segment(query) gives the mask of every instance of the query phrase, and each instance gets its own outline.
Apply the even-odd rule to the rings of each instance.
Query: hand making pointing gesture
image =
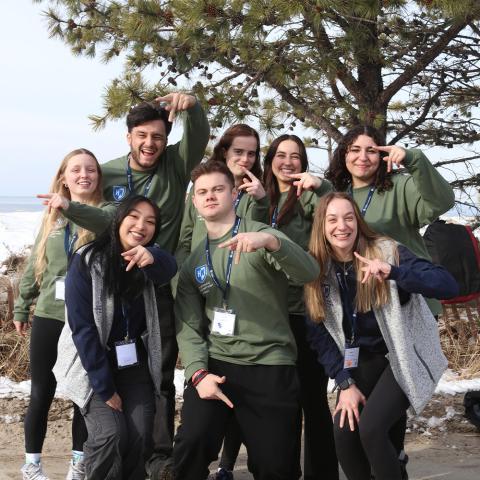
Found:
[[[406,154],[406,150],[401,147],[394,145],[390,146],[379,146],[373,147],[377,150],[382,152],[386,152],[388,155],[382,158],[383,160],[387,162],[387,172],[391,172],[394,163],[397,167],[402,164]]]
[[[318,189],[322,183],[322,179],[311,174],[307,172],[301,172],[299,173],[288,174],[288,178],[294,179],[293,185],[297,187],[297,197],[300,197],[304,190],[311,190]]]
[[[175,118],[177,112],[184,111],[194,106],[196,102],[196,98],[192,95],[187,94],[179,92],[171,93],[164,96],[157,97],[154,101],[161,103],[166,103],[165,108],[169,113],[168,121],[173,122]]]
[[[244,183],[238,187],[238,190],[243,190],[253,197],[257,200],[259,200],[265,197],[266,193],[259,179],[251,172],[245,168],[243,168],[243,173],[250,178],[244,178],[243,181]]]
[[[280,247],[280,242],[278,238],[271,234],[262,232],[246,232],[244,233],[240,233],[219,245],[220,248],[227,248],[236,252],[234,261],[237,265],[240,260],[240,256],[242,252],[248,253],[250,252],[254,252],[262,248],[264,248],[270,251],[277,251]]]
[[[378,259],[368,259],[360,255],[356,252],[353,253],[361,262],[365,264],[361,269],[364,273],[362,283],[366,283],[370,276],[374,276],[378,281],[382,281],[387,280],[389,276],[391,271],[391,265],[385,262]]]

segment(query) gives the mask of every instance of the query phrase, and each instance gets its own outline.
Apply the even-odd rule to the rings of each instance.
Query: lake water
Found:
[[[33,212],[42,211],[45,207],[41,204],[41,200],[32,195],[33,196],[0,196],[0,213],[19,212]]]

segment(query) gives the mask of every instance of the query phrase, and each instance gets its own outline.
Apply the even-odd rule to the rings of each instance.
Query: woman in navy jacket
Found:
[[[389,437],[389,431],[409,407],[418,414],[430,398],[448,363],[441,350],[436,322],[422,296],[438,298],[452,297],[457,294],[458,287],[454,279],[444,268],[414,256],[407,248],[373,232],[364,221],[354,201],[347,194],[331,193],[323,197],[317,207],[310,244],[311,254],[317,258],[321,269],[318,279],[305,287],[306,304],[311,320],[308,325],[310,342],[329,376],[334,379],[339,390],[334,416],[334,431],[338,459],[348,480],[370,480],[372,474],[378,480],[401,480],[401,472],[396,450]]]
[[[147,198],[140,196],[131,196],[120,205],[109,231],[78,251],[71,260],[66,280],[66,300],[68,324],[64,328],[59,344],[58,359],[54,371],[57,381],[66,393],[81,409],[88,431],[88,439],[84,446],[86,475],[89,480],[120,479],[141,480],[145,478],[144,464],[151,454],[152,430],[154,411],[154,391],[159,391],[161,380],[161,344],[154,285],[167,283],[176,274],[176,264],[173,256],[153,245],[160,226],[159,208]]]

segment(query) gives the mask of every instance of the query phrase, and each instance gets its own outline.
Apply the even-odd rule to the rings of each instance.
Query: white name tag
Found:
[[[344,365],[344,369],[356,368],[358,365],[359,351],[359,347],[354,347],[356,348],[346,348],[345,350]]]
[[[65,301],[65,279],[63,278],[59,278],[55,283],[55,299]]]
[[[219,335],[230,336],[234,335],[236,316],[232,310],[228,310],[220,308],[214,308],[214,317],[211,332]]]
[[[124,368],[136,365],[139,363],[137,353],[135,340],[125,340],[127,341],[115,342],[115,348],[117,359],[117,363],[119,369]]]

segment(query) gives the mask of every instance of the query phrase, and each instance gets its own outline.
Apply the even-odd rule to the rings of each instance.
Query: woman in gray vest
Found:
[[[444,269],[414,255],[405,247],[386,237],[381,237],[369,228],[352,198],[342,193],[331,193],[322,197],[317,207],[310,242],[310,252],[319,262],[321,273],[316,280],[305,287],[306,304],[311,320],[308,325],[310,343],[329,376],[335,380],[339,392],[334,413],[334,434],[338,459],[348,480],[370,480],[372,474],[376,480],[401,480],[402,475],[397,453],[389,435],[390,429],[409,407],[416,414],[420,413],[430,398],[448,363],[440,347],[437,324],[422,295],[429,298],[447,298],[457,295],[458,287],[452,276]]]
[[[80,249],[72,258],[66,279],[65,294],[68,321],[61,335],[57,362],[54,371],[58,383],[66,393],[81,409],[88,431],[88,439],[84,446],[86,475],[89,480],[119,479],[140,480],[145,478],[144,464],[152,452],[152,429],[155,406],[154,393],[159,391],[161,382],[161,345],[154,286],[168,283],[177,271],[173,256],[153,245],[160,226],[159,208],[148,199],[139,195],[129,197],[119,206],[110,229],[93,242]]]

